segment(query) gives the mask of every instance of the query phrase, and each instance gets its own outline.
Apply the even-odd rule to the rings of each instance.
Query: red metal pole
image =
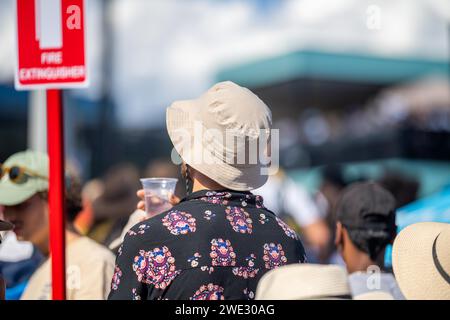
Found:
[[[52,264],[52,296],[53,300],[66,300],[65,261],[65,206],[64,149],[64,140],[63,111],[62,94],[61,90],[52,89],[47,91],[47,134],[48,152],[50,164],[49,171],[49,211],[50,217],[49,221],[50,225],[50,252]]]

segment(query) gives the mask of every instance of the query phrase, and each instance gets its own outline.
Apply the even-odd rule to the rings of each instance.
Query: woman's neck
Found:
[[[194,178],[193,181],[193,185],[192,192],[196,192],[202,190],[220,190],[225,189],[224,187],[213,181],[209,179],[205,181],[202,181]]]

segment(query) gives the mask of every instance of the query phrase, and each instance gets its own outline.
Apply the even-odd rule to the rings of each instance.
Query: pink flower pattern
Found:
[[[139,255],[134,258],[133,269],[136,274],[139,281],[145,283],[154,285],[157,289],[165,289],[180,272],[181,271],[176,270],[175,264],[175,260],[167,246],[154,248],[153,250],[149,251],[140,250]]]
[[[193,300],[224,300],[224,288],[218,285],[212,284],[214,283],[209,283],[209,284],[201,286],[190,299]]]
[[[230,207],[230,206],[225,209],[226,215],[227,220],[229,221],[234,231],[244,234],[251,234],[252,232],[252,220],[250,217],[249,213],[248,213],[243,209],[239,207]]]
[[[192,217],[189,213],[176,210],[172,210],[165,215],[162,220],[163,225],[169,230],[171,234],[176,235],[185,235],[191,232],[196,232],[196,219]]]
[[[212,259],[212,266],[220,266],[224,267],[229,266],[235,266],[236,262],[236,255],[231,244],[229,240],[224,240],[220,238],[211,240],[211,249],[210,256]]]
[[[287,263],[287,259],[285,256],[285,252],[284,252],[281,244],[267,243],[263,245],[264,252],[263,259],[265,263],[265,268],[268,269],[273,269],[286,264]]]

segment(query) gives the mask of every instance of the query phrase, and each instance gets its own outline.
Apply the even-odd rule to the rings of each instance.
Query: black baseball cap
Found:
[[[336,213],[337,221],[341,222],[347,229],[372,230],[390,230],[395,229],[395,215],[396,201],[392,194],[387,190],[374,182],[361,182],[352,184],[344,189],[338,202]]]
[[[361,182],[354,183],[345,189],[342,193],[336,209],[336,218],[347,230],[350,238],[354,245],[367,254],[375,261],[384,249],[394,238],[396,234],[395,214],[396,202],[392,194],[375,182]]]

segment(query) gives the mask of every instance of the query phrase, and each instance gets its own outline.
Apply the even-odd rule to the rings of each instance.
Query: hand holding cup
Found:
[[[137,197],[141,199],[138,203],[137,205],[137,209],[144,211],[145,211],[145,193],[144,189],[141,189],[137,191]],[[171,194],[169,198],[169,201],[172,206],[176,205],[180,202],[180,198],[173,194]]]
[[[141,180],[143,188],[137,192],[138,197],[142,199],[137,205],[138,209],[144,209],[146,212],[148,217],[152,217],[170,209],[173,205],[178,203],[179,199],[174,195],[177,179],[173,178],[146,178]]]

